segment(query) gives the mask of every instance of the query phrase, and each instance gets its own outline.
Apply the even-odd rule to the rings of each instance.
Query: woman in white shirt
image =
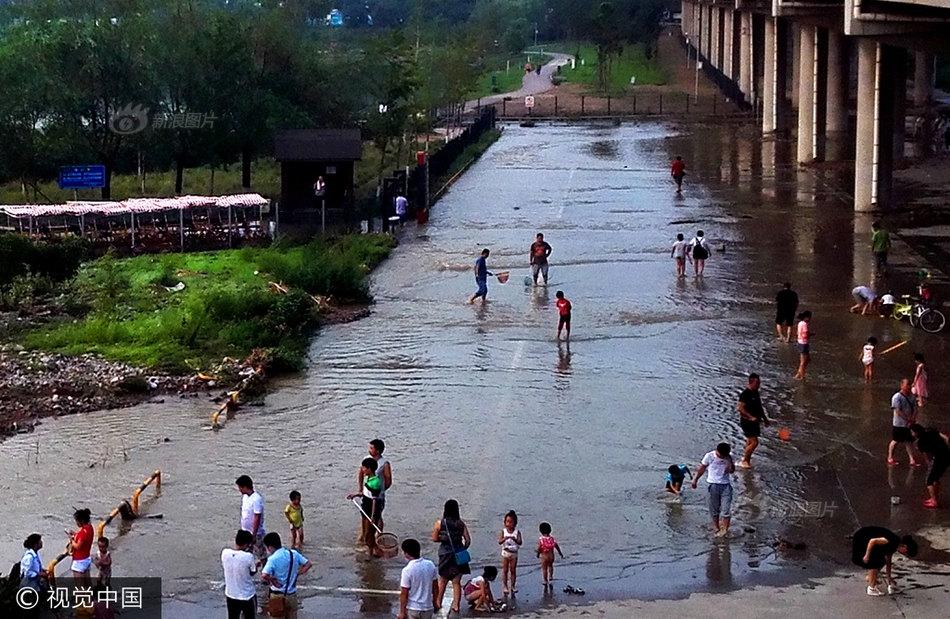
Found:
[[[25,611],[23,617],[38,617],[43,603],[40,597],[44,588],[42,581],[47,578],[47,572],[43,567],[39,552],[43,545],[41,534],[34,533],[27,537],[23,544],[25,550],[20,563],[20,589],[31,589],[36,592],[36,599],[40,602],[32,609]],[[28,597],[23,601],[31,601]]]

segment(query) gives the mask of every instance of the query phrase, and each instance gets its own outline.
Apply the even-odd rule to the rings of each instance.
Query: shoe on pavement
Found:
[[[889,459],[888,458],[887,463],[890,466],[894,466],[899,465],[899,462],[893,459]]]
[[[887,595],[876,587],[868,586],[867,589],[867,595],[872,596],[882,596]]]
[[[888,585],[887,590],[888,595],[894,595],[900,593],[900,589],[895,585]]]
[[[930,499],[928,499],[923,502],[923,506],[929,508],[938,508],[938,504],[934,501]]]

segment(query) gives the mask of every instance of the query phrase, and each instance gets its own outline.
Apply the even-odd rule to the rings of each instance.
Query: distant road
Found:
[[[549,52],[543,52],[544,55],[551,57],[551,60],[544,65],[540,75],[532,71],[524,75],[521,89],[512,92],[493,95],[470,101],[465,104],[465,112],[475,110],[479,104],[486,106],[501,102],[506,97],[511,97],[513,101],[527,96],[540,94],[551,90],[554,86],[550,78],[557,73],[557,67],[569,64],[572,59],[572,55]]]

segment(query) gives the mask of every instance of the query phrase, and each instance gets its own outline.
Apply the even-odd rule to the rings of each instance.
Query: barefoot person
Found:
[[[382,488],[379,495],[379,501],[378,505],[379,515],[379,525],[380,529],[385,529],[382,514],[386,504],[386,492],[392,485],[392,470],[390,464],[383,454],[386,448],[385,443],[382,439],[377,439],[370,441],[368,449],[368,455],[377,462],[376,474],[382,482]],[[364,485],[364,468],[361,461],[358,472],[358,494],[362,494]],[[365,532],[368,527],[364,526],[359,541],[365,543]],[[375,534],[375,530],[369,528],[371,532]]]
[[[901,382],[899,391],[892,396],[891,405],[893,411],[892,426],[892,440],[889,445],[887,462],[891,467],[900,464],[894,458],[894,449],[900,443],[904,443],[909,459],[910,466],[916,467],[921,465],[914,459],[913,444],[914,439],[910,429],[916,422],[917,406],[917,399],[911,390],[911,380],[904,378]]]
[[[776,295],[776,331],[779,338],[784,338],[785,342],[790,342],[792,330],[799,302],[798,295],[791,288],[791,283],[785,282],[783,289]]]
[[[871,245],[875,268],[878,274],[888,276],[888,253],[891,247],[891,243],[888,231],[881,227],[880,223],[876,221],[872,223],[872,232]]]
[[[929,495],[928,499],[924,501],[924,506],[928,508],[939,508],[938,499],[940,484],[940,479],[950,466],[950,446],[946,435],[934,429],[926,429],[919,424],[915,424],[909,429],[917,442],[917,449],[929,460],[929,469],[926,484]]]
[[[439,589],[437,599],[442,600],[447,586],[451,582],[453,593],[450,612],[458,613],[462,591],[461,586],[461,579],[463,575],[470,574],[470,563],[459,563],[458,558],[462,551],[467,549],[471,543],[471,538],[466,523],[461,519],[459,505],[456,500],[450,499],[444,503],[443,518],[435,523],[431,537],[432,541],[440,543],[438,571],[439,577]]]
[[[735,470],[735,463],[730,453],[731,449],[728,443],[720,443],[715,450],[708,453],[704,456],[694,478],[691,483],[693,490],[697,487],[699,478],[707,471],[708,497],[708,506],[715,534],[722,537],[728,536],[731,514],[731,507],[733,496],[733,490],[730,476]]]
[[[571,324],[571,318],[572,304],[565,297],[563,291],[558,290],[556,294],[557,301],[556,304],[559,316],[557,332],[557,340],[561,340],[562,329],[566,329],[567,340],[570,340]]]
[[[487,299],[488,290],[487,285],[487,277],[492,274],[487,269],[487,258],[491,251],[485,247],[482,251],[474,266],[474,271],[477,290],[468,300],[469,304],[473,304],[476,298],[482,297],[483,302]]]
[[[242,504],[240,529],[251,532],[255,537],[253,552],[258,559],[262,559],[267,555],[263,540],[266,533],[264,522],[264,499],[260,493],[255,491],[252,479],[246,475],[241,475],[235,482],[242,497]]]
[[[852,291],[852,296],[856,304],[850,308],[850,312],[855,313],[859,312],[863,315],[874,311],[874,305],[877,299],[877,296],[872,289],[866,286],[857,286]]]
[[[709,256],[708,245],[702,230],[698,230],[695,237],[690,241],[689,245],[691,256],[694,266],[694,271],[696,276],[702,276],[704,272],[704,265]]]
[[[748,386],[739,396],[738,407],[740,415],[740,426],[746,438],[746,443],[743,456],[740,465],[744,468],[752,468],[751,457],[758,445],[762,424],[767,426],[769,422],[763,408],[759,390],[761,381],[759,376],[754,373],[749,375]]]
[[[800,357],[800,362],[797,374],[795,376],[796,379],[803,380],[808,366],[810,362],[810,338],[813,334],[810,326],[810,322],[812,315],[810,311],[805,311],[798,315],[799,322],[797,326],[797,341]]]
[[[892,576],[892,557],[894,553],[898,552],[912,558],[917,555],[918,547],[916,542],[909,534],[901,537],[887,528],[876,526],[868,526],[860,529],[852,535],[852,557],[853,563],[868,570],[866,579],[867,583],[867,594],[871,596],[880,596],[887,595],[878,588],[878,578],[881,568],[885,568],[888,592],[892,594],[897,592],[896,582]]]
[[[680,193],[681,191],[683,179],[685,175],[685,171],[686,167],[681,156],[677,156],[671,165],[671,175],[677,187],[676,192]]]
[[[539,275],[543,280],[543,285],[547,286],[549,265],[548,264],[548,258],[552,251],[552,247],[545,241],[542,233],[536,234],[536,241],[530,246],[529,255],[529,262],[531,266],[532,279],[533,285],[538,285]]]
[[[672,246],[671,253],[671,257],[675,259],[677,277],[685,277],[686,267],[686,262],[689,257],[689,245],[684,239],[684,235],[680,233],[681,234],[677,234],[676,240]]]

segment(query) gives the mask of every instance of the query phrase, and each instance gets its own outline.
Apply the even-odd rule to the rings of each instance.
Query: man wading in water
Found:
[[[542,233],[536,234],[536,241],[531,245],[529,253],[529,259],[531,267],[533,285],[538,285],[539,274],[543,279],[543,285],[547,286],[548,278],[548,257],[552,251],[552,247],[545,241]]]
[[[487,277],[492,274],[487,269],[487,258],[491,252],[487,248],[482,250],[480,256],[475,262],[474,271],[477,288],[476,292],[469,298],[468,303],[473,304],[476,298],[482,297],[483,302],[487,299],[488,290],[487,287]]]

